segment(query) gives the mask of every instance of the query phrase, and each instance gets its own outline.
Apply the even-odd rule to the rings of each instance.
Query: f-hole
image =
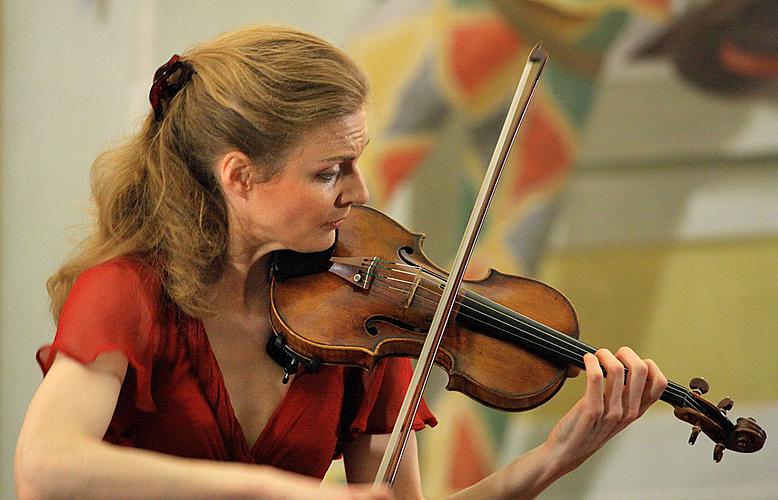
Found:
[[[374,316],[367,320],[365,324],[365,330],[369,335],[374,337],[379,334],[379,323],[383,323],[390,324],[407,331],[415,333],[425,333],[427,330],[400,320],[386,316]]]

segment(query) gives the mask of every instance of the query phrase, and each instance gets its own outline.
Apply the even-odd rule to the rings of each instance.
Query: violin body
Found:
[[[387,269],[387,264],[375,266],[374,276],[395,278],[387,282],[373,281],[368,288],[346,282],[348,276],[336,269],[273,283],[271,294],[271,319],[275,330],[283,335],[290,348],[297,353],[326,363],[358,366],[369,369],[382,358],[389,356],[418,357],[437,304],[438,281],[426,279],[413,290],[417,271],[413,268],[425,268],[442,277],[447,274],[427,258],[422,249],[424,235],[410,232],[382,213],[370,208],[355,206],[339,229],[334,257],[378,257],[381,262],[402,263],[410,266]],[[566,377],[567,367],[542,358],[524,347],[500,337],[483,322],[473,321],[459,303],[452,312],[435,363],[446,371],[449,377],[447,389],[461,392],[486,405],[503,410],[520,411],[534,408],[551,398],[561,387]],[[558,291],[535,280],[490,271],[487,277],[478,281],[465,281],[461,287],[476,296],[486,297],[513,311],[531,311],[532,318],[572,337],[578,337],[577,317],[572,304]]]

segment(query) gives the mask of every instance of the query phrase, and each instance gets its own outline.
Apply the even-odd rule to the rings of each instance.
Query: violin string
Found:
[[[538,347],[548,347],[548,343],[567,356],[568,361],[577,361],[582,354],[589,351],[569,344],[577,339],[570,337],[570,341],[566,341],[565,336],[558,339],[551,337],[544,338],[544,332],[533,325],[522,320],[512,318],[529,329],[523,329],[503,320],[500,316],[510,318],[511,317],[487,304],[484,306],[494,313],[493,319],[505,325],[508,329],[497,327],[497,329],[510,334],[512,330],[517,330],[527,336],[525,340],[528,344]],[[702,412],[702,408],[691,398],[688,390],[669,380],[666,392],[680,401],[678,405],[694,407]],[[462,301],[457,302],[460,307],[460,314],[466,318],[477,319],[462,310],[475,310]],[[418,294],[419,298],[435,305],[438,301]],[[437,297],[437,292],[426,287],[419,287]],[[568,344],[568,349],[562,344]],[[554,341],[560,342],[556,346]],[[588,347],[585,343],[581,345]]]
[[[548,348],[549,344],[553,347],[557,347],[559,353],[564,355],[562,357],[571,362],[577,362],[579,358],[575,355],[581,354],[563,346],[555,346],[554,344],[539,336],[533,335],[531,331],[519,328],[496,316],[501,315],[508,318],[505,314],[490,307],[496,314],[493,319],[505,326],[503,327],[497,326],[497,329],[504,333],[511,334],[515,330],[527,334],[530,338],[527,343],[536,347],[544,347]],[[454,301],[460,307],[459,314],[466,318],[478,321],[476,317],[468,313],[475,310],[470,306],[462,301]],[[436,304],[437,301],[419,294],[417,297],[432,305]],[[420,287],[418,289],[432,293],[435,297],[435,292],[425,287]],[[408,293],[404,289],[403,293]],[[536,341],[531,337],[536,337]]]
[[[683,401],[680,405],[692,407],[702,412],[704,410],[694,399],[690,398],[688,390],[670,380],[666,389],[667,393]],[[407,291],[402,289],[374,281],[374,284],[380,288],[398,292],[407,296]],[[462,308],[469,309],[473,309],[459,301],[460,309],[460,315],[472,319],[476,319],[472,316],[461,312]],[[513,325],[507,324],[511,328],[517,329],[521,332],[532,336],[531,332],[517,328]],[[432,304],[437,303],[432,299],[420,296],[418,297]],[[538,346],[538,342],[527,341],[528,344]],[[498,321],[505,322],[498,318],[494,318]],[[510,334],[507,330],[501,330]],[[503,313],[496,311],[499,315]],[[571,357],[567,359],[576,360]],[[375,277],[382,277],[380,274]],[[426,292],[430,290],[425,288]]]
[[[586,352],[582,352],[581,347],[568,342],[568,350],[563,346],[555,346],[551,339],[545,339],[538,336],[537,338],[541,341],[545,340],[550,343],[552,347],[558,347],[562,349],[564,354],[568,354],[568,361],[577,362],[579,358],[575,356],[581,356]],[[511,317],[487,304],[482,304],[486,308],[490,309],[494,314],[494,319],[510,328],[516,328],[515,326],[506,321],[502,320],[499,316],[509,318]],[[432,294],[435,300],[418,295],[422,299],[427,301],[432,304],[437,303],[440,296],[436,291],[420,285],[417,290],[427,291]],[[462,301],[455,301],[455,304],[460,306],[460,314],[463,308],[471,312],[476,310]],[[519,323],[537,330],[537,328],[519,319]],[[519,332],[531,335],[532,332],[518,328]],[[467,318],[477,320],[474,316],[466,314],[462,314]],[[388,279],[383,275],[372,273],[376,277]],[[500,331],[510,334],[511,330],[503,329]],[[536,341],[535,346],[541,346],[541,343]],[[407,295],[411,291],[402,291]],[[405,281],[406,284],[412,285],[412,283]],[[567,339],[559,339],[563,342]],[[580,343],[584,346],[586,344]]]
[[[577,346],[572,342],[573,338],[567,339],[565,335],[560,333],[561,337],[557,339],[551,337],[543,338],[543,331],[535,326],[519,318],[512,318],[520,324],[530,329],[529,330],[518,327],[499,318],[498,316],[511,317],[487,304],[480,304],[494,313],[494,319],[507,326],[510,330],[498,328],[501,331],[509,334],[513,333],[511,330],[516,330],[530,337],[534,337],[536,341],[529,340],[528,343],[537,347],[547,347],[543,342],[549,343],[568,356],[568,360],[575,362],[586,352],[594,352],[584,349],[589,346],[579,341],[582,346]],[[702,410],[694,399],[690,397],[689,390],[669,380],[666,392],[669,394],[681,399],[683,405]],[[396,269],[393,267],[373,265],[373,269],[386,269],[390,271],[414,275],[418,273]],[[465,317],[476,320],[474,316],[462,313],[462,309],[476,310],[462,301],[456,302],[460,307],[460,313]],[[412,282],[374,273],[369,273],[376,277],[412,285]],[[412,266],[405,264],[399,264],[399,266],[413,268],[434,276],[439,279],[435,274],[430,272],[421,266]],[[439,298],[440,294],[436,291],[420,285],[417,289],[431,293],[434,297]],[[384,285],[382,286],[406,295],[410,293],[410,290],[404,290],[400,288]],[[438,301],[417,295],[423,300],[433,303]],[[395,264],[390,261],[382,261],[386,263]],[[561,344],[568,344],[567,348]],[[560,343],[555,345],[554,340]],[[552,331],[556,331],[543,325]]]
[[[700,410],[701,409],[695,400],[691,396],[687,389],[669,380],[666,392],[682,400],[678,405],[685,406],[693,406]],[[406,264],[400,264],[385,260],[383,261],[393,265],[391,267],[387,266],[374,266],[374,268],[388,269],[393,272],[401,272],[405,274],[417,274],[416,272],[412,273],[397,269],[397,267],[406,267],[422,271],[435,277],[443,282],[443,278],[420,266],[413,266]],[[543,331],[538,329],[533,325],[529,324],[521,320],[518,321],[536,331]],[[486,307],[499,315],[508,316],[486,304]],[[433,294],[434,297],[439,297],[436,291],[430,290],[425,287],[419,287]],[[532,332],[518,328],[519,331],[528,335],[532,335]],[[460,302],[460,314],[462,307],[471,309],[468,305]],[[397,290],[408,295],[410,291]],[[513,325],[505,323],[512,328],[517,328]],[[425,299],[433,303],[437,301],[429,299]],[[471,316],[463,314],[463,316],[475,319]],[[562,342],[564,342],[565,337],[561,336]],[[584,346],[588,347],[585,343],[580,343]],[[495,317],[498,321],[505,322]],[[578,361],[574,357],[572,361]],[[577,347],[573,344],[573,348]],[[581,355],[579,350],[578,355]],[[539,337],[543,340],[542,336]]]
[[[472,307],[462,301],[456,301],[455,304],[460,306],[460,314],[466,318],[477,320],[475,316],[468,314],[462,311],[475,311]],[[551,342],[552,347],[560,347],[564,354],[568,355],[567,360],[573,362],[579,361],[575,354],[581,355],[580,352],[576,352],[571,349],[565,349],[565,346],[556,346]],[[516,326],[511,324],[496,316],[493,319],[505,325],[508,329],[498,327],[502,332],[510,334],[512,329],[517,329]],[[436,300],[418,295],[421,300],[424,300],[431,304],[437,303]],[[420,285],[419,289],[433,294],[437,299],[437,293]],[[503,313],[487,305],[493,312],[504,317],[510,317]],[[401,292],[406,295],[410,292],[407,290],[402,290],[392,287],[393,289]],[[520,332],[532,335],[532,332],[518,328]],[[540,342],[534,342],[534,346],[541,346],[548,347]],[[386,278],[384,275],[374,274],[374,277],[382,278]],[[547,339],[537,336],[538,340],[542,341]],[[411,284],[409,281],[405,284]],[[388,285],[382,285],[385,287]]]
[[[499,318],[498,315],[505,317],[510,317],[487,304],[484,306],[489,309],[495,314],[494,319],[510,328],[516,328],[515,326]],[[583,355],[580,350],[578,351],[575,350],[575,344],[571,349],[567,349],[564,353],[570,356],[567,360],[574,362],[578,361],[578,357]],[[435,291],[423,286],[419,286],[418,290],[426,291],[430,293],[438,300],[440,295]],[[457,301],[454,303],[460,306],[460,314],[463,308],[469,311],[473,311],[474,309],[462,301]],[[431,299],[418,295],[422,299],[427,301],[433,304],[438,301]],[[475,317],[464,313],[463,316],[475,320]],[[386,279],[388,277],[378,274],[373,274],[377,277]],[[532,334],[528,331],[519,329],[520,332],[527,334]],[[527,326],[532,326],[520,320],[518,321]],[[510,334],[511,330],[500,330]],[[410,293],[410,291],[403,291],[403,293]],[[537,337],[541,340],[546,340],[541,337]],[[538,346],[542,344],[537,343],[534,345]],[[551,345],[556,348],[552,341]],[[410,281],[405,284],[412,284]],[[565,346],[560,346],[563,350]]]
[[[530,337],[533,337],[541,341],[546,340],[554,347],[564,350],[563,344],[568,344],[567,354],[572,350],[574,355],[581,356],[586,352],[594,352],[594,349],[577,339],[570,337],[540,323],[544,327],[560,335],[556,338],[548,336],[548,334],[534,325],[523,320],[520,314],[516,319],[491,306],[487,303],[480,304],[493,312],[493,318],[512,329],[516,329],[520,332]],[[666,390],[667,393],[681,400],[680,405],[693,406],[699,410],[703,410],[690,395],[689,391],[685,388],[669,380]],[[500,316],[514,319],[520,324],[530,329],[528,330],[517,327],[500,319]],[[436,299],[431,302],[437,303],[437,298],[440,296],[435,290],[431,290],[425,287],[421,287],[426,291],[430,292]],[[473,309],[463,302],[459,302],[461,311],[463,307],[473,311]],[[438,279],[443,279],[432,273],[430,273]],[[577,362],[577,358],[573,357],[572,360]],[[426,272],[427,270],[421,267],[422,271]],[[539,342],[535,342],[536,346],[541,344]],[[484,298],[477,294],[475,294],[479,297]],[[529,318],[526,319],[533,321]],[[580,346],[576,345],[577,342]]]

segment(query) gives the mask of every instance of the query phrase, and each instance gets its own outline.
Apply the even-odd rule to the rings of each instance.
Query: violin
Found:
[[[391,356],[418,357],[448,276],[446,272],[425,256],[422,248],[423,234],[411,232],[376,209],[355,205],[350,215],[339,228],[336,243],[329,251],[311,255],[288,252],[274,265],[270,297],[270,314],[277,344],[311,370],[322,363],[372,368],[380,359]],[[490,271],[484,279],[464,282],[456,297],[450,320],[433,362],[448,373],[447,389],[458,391],[490,407],[510,411],[525,411],[539,406],[554,396],[564,383],[570,366],[584,368],[583,355],[597,350],[579,340],[577,316],[572,304],[560,291],[533,279]],[[715,443],[713,458],[719,463],[725,449],[746,453],[761,450],[768,435],[752,418],[738,418],[734,424],[726,415],[734,403],[727,397],[715,406],[701,396],[709,389],[705,381],[695,377],[688,388],[671,381],[660,398],[674,407],[674,416],[694,426],[688,443],[693,444],[701,431]],[[303,272],[282,272],[292,268]]]

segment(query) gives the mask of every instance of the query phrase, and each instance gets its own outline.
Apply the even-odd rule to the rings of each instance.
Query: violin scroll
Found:
[[[763,446],[767,436],[765,431],[750,417],[739,417],[734,425],[725,414],[735,405],[731,398],[727,397],[723,399],[715,406],[700,396],[708,391],[708,385],[703,379],[695,378],[689,383],[693,391],[687,392],[687,397],[684,404],[675,407],[674,412],[675,416],[693,426],[692,434],[689,439],[689,445],[694,444],[700,432],[704,432],[715,444],[713,455],[714,461],[720,462],[725,449],[743,453],[751,453],[760,450]]]

